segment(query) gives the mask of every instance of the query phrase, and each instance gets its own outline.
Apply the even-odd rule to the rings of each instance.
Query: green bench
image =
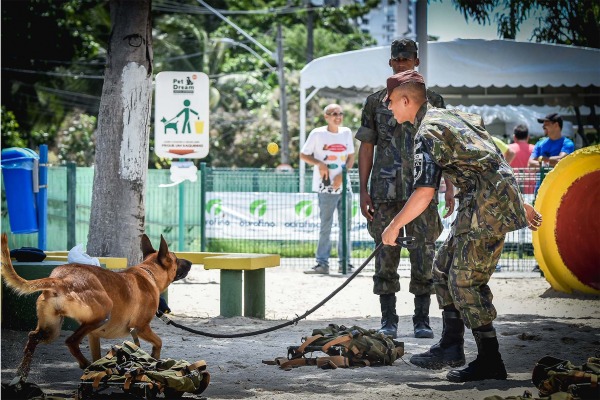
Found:
[[[210,253],[188,252],[176,252],[177,257],[186,259],[195,264],[202,264],[206,270],[213,269],[220,269],[220,313],[223,317],[244,316],[265,319],[265,269],[280,266],[280,256],[272,254],[232,253]]]

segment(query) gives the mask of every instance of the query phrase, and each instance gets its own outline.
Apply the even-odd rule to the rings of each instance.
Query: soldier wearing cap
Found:
[[[381,241],[381,234],[391,220],[402,208],[413,190],[413,145],[415,130],[410,123],[397,123],[384,100],[387,91],[384,89],[369,95],[363,107],[361,125],[355,137],[361,142],[358,155],[359,169],[361,211],[367,220],[369,233],[378,245]],[[429,325],[429,311],[433,287],[431,271],[435,249],[435,242],[442,230],[441,220],[437,212],[437,196],[428,206],[426,211],[418,218],[406,227],[406,233],[417,238],[418,247],[410,250],[411,276],[409,291],[415,295],[415,310],[413,318],[414,335],[418,338],[433,338],[433,332]],[[380,332],[397,338],[398,318],[396,311],[396,294],[400,289],[398,269],[400,258],[400,248],[384,247],[375,260],[374,293],[380,297],[381,311],[382,315]],[[412,70],[419,65],[416,42],[409,39],[393,40],[389,65],[395,74],[402,71]],[[443,98],[429,89],[427,95],[429,102],[436,107],[444,108]],[[451,214],[454,208],[453,189],[449,184],[450,189],[446,193],[447,215]]]
[[[543,124],[543,130],[546,136],[537,142],[531,155],[529,161],[529,167],[539,167],[543,165],[554,166],[563,158],[574,151],[574,144],[571,139],[562,136],[563,119],[558,113],[551,113],[542,118],[537,121]]]
[[[496,314],[488,282],[500,258],[506,233],[528,226],[535,231],[542,223],[541,215],[530,205],[524,202],[512,170],[486,130],[481,116],[453,110],[438,109],[427,104],[424,77],[413,71],[407,71],[388,78],[387,87],[390,107],[397,121],[413,123],[417,130],[414,146],[414,191],[403,208],[392,220],[382,235],[382,243],[393,246],[402,228],[427,209],[444,173],[458,189],[459,204],[456,219],[447,239],[437,252],[433,272],[434,284],[439,305],[443,312],[443,330],[441,339],[426,352],[414,355],[410,361],[417,366],[433,369],[440,369],[445,366],[457,367],[464,364],[464,325],[472,330],[478,349],[477,358],[464,369],[450,371],[446,377],[453,382],[477,381],[487,379],[506,379],[507,375],[493,324]]]

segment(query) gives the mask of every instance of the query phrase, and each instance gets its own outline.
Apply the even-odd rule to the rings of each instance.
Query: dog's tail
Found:
[[[7,234],[3,233],[1,237],[1,274],[4,280],[5,284],[19,294],[28,294],[43,290],[52,288],[55,278],[44,278],[30,281],[22,278],[16,272],[13,267],[8,246],[8,241]]]

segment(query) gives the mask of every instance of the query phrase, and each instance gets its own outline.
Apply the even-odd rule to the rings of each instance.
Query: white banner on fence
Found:
[[[320,224],[318,201],[316,193],[283,193],[261,192],[246,193],[230,192],[207,192],[206,219],[206,235],[210,238],[267,240],[318,240]],[[360,212],[360,200],[358,194],[353,194],[352,209],[352,222],[350,237],[353,241],[372,240],[367,230],[366,220]],[[455,212],[452,216],[443,220],[444,231],[437,241],[443,241],[448,236],[451,224],[455,216]],[[337,237],[339,227],[335,216],[332,231],[332,238]],[[440,193],[438,210],[443,213],[444,205],[444,196]],[[531,240],[531,234],[526,232],[527,238],[522,237],[518,240]],[[509,234],[506,241],[517,241]]]

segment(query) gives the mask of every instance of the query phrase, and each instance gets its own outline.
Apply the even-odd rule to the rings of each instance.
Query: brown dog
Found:
[[[117,272],[94,266],[78,264],[67,264],[55,268],[47,279],[25,280],[15,272],[10,258],[7,235],[2,233],[1,243],[2,267],[1,273],[7,286],[20,294],[28,294],[41,291],[36,305],[38,322],[36,330],[29,333],[29,339],[25,347],[23,359],[17,371],[18,375],[25,380],[29,372],[33,354],[38,343],[50,343],[59,336],[64,316],[69,317],[81,324],[71,336],[66,339],[66,345],[83,370],[91,363],[82,354],[79,346],[84,337],[88,336],[92,357],[94,361],[100,358],[100,338],[112,339],[128,336],[132,328],[136,330],[139,337],[152,344],[152,357],[159,359],[162,345],[161,339],[151,330],[150,323],[154,316],[159,303],[159,296],[173,281],[184,278],[190,270],[191,262],[178,258],[169,250],[166,242],[162,236],[159,251],[155,250],[147,236],[142,234],[141,247],[143,255],[142,263]]]

